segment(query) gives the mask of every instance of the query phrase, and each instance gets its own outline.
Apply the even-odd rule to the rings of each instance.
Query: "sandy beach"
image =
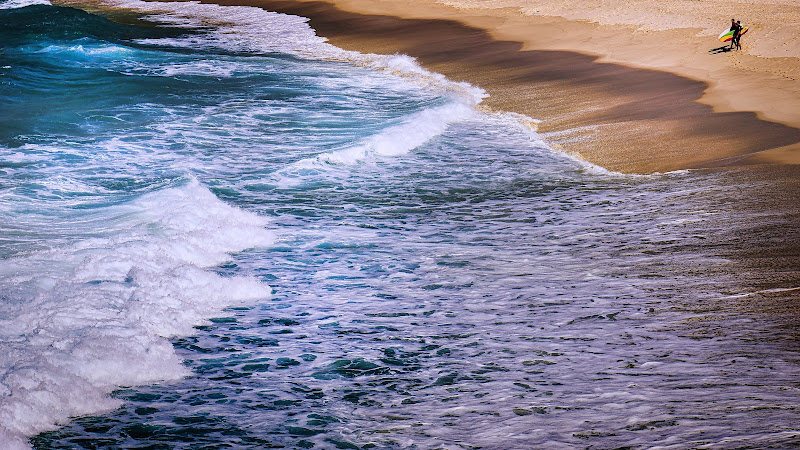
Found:
[[[409,54],[426,67],[454,79],[478,85],[491,95],[483,104],[493,110],[517,112],[542,121],[538,129],[554,147],[614,171],[646,173],[746,163],[800,163],[800,102],[798,44],[793,38],[800,13],[798,2],[724,4],[708,1],[658,3],[652,0],[623,5],[608,1],[578,3],[509,1],[483,2],[460,0],[439,3],[429,0],[397,3],[381,0],[283,1],[261,0],[218,0],[213,3],[259,6],[274,11],[309,17],[311,26],[337,46],[363,52]],[[739,18],[752,29],[743,39],[742,51],[727,51],[715,37],[733,18]]]

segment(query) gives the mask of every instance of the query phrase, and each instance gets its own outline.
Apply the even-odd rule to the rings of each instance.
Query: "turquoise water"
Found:
[[[0,13],[0,243],[0,441],[8,448],[502,448],[786,446],[800,441],[797,335],[791,323],[757,310],[760,301],[798,291],[792,273],[765,278],[738,260],[739,250],[772,240],[797,239],[796,215],[758,207],[778,189],[749,171],[689,172],[643,176],[612,174],[549,149],[528,118],[479,111],[482,90],[426,72],[405,56],[362,55],[330,47],[299,18],[252,9],[193,4],[123,2],[148,20],[124,25],[73,8],[5,3]]]

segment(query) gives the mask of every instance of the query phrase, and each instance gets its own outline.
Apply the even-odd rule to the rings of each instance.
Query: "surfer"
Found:
[[[736,23],[736,29],[734,30],[734,34],[732,40],[732,44],[735,45],[735,46],[737,50],[741,50],[740,40],[741,36],[741,33],[743,28],[739,20]]]
[[[731,20],[731,24],[730,31],[734,32],[733,33],[733,36],[731,40],[731,43],[729,48],[732,49],[736,46],[737,46],[737,39],[741,29],[739,22],[732,18]]]
[[[733,17],[731,20],[731,22],[730,31],[734,32],[734,36],[736,34],[737,24],[736,25],[736,21]],[[732,38],[731,43],[729,48],[732,49],[734,46],[735,45]]]

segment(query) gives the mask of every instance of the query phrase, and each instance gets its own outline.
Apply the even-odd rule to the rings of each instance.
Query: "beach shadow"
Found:
[[[717,54],[724,53],[732,51],[733,50],[729,47],[727,46],[723,46],[721,47],[709,50],[709,54]]]

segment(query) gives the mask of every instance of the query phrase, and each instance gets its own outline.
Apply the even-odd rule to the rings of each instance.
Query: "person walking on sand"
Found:
[[[740,21],[736,21],[736,26],[737,26],[733,36],[732,42],[735,46],[737,50],[741,50],[740,40],[743,27]]]
[[[735,45],[735,41],[737,33],[738,26],[736,20],[732,18],[731,20],[731,24],[730,31],[734,31],[733,37],[731,40],[730,49],[733,49]]]

